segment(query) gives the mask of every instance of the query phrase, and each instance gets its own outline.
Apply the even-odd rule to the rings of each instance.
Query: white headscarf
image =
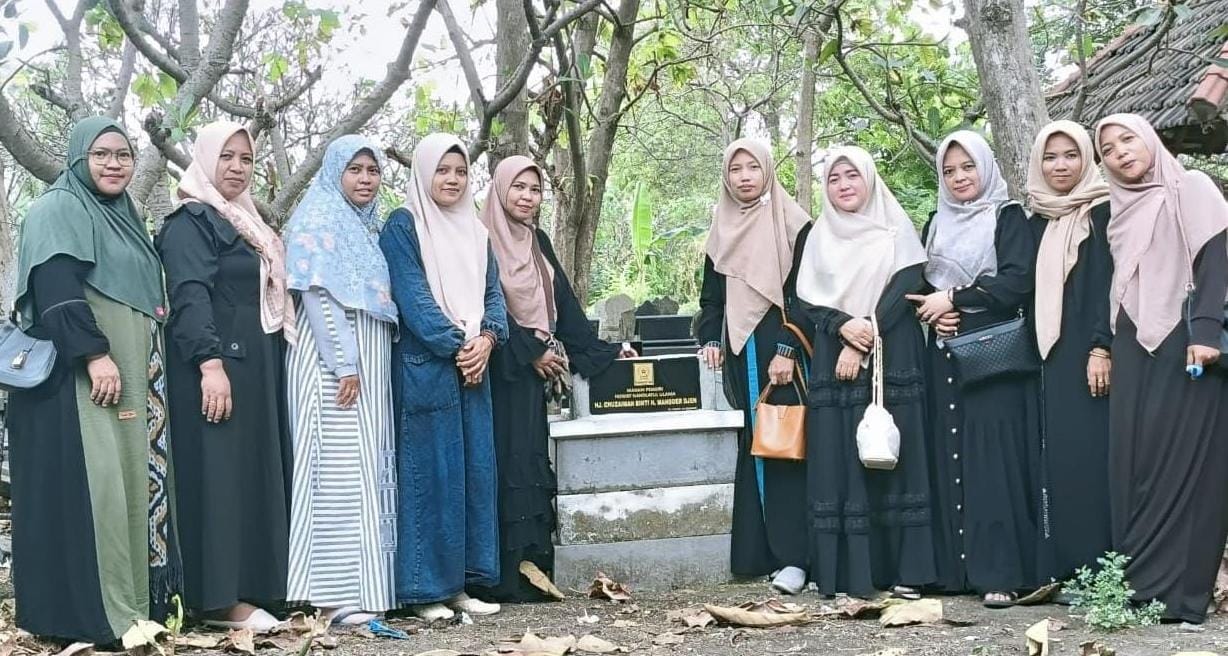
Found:
[[[979,277],[997,273],[997,261],[994,241],[998,207],[1009,199],[1008,187],[990,146],[983,136],[973,131],[961,130],[950,134],[939,147],[936,160],[939,180],[939,204],[928,230],[926,278],[936,289],[943,290],[970,284]],[[977,197],[967,202],[958,202],[947,187],[942,174],[943,163],[946,153],[954,143],[965,149],[976,166],[981,185]]]
[[[855,317],[867,317],[873,314],[884,290],[894,274],[903,269],[926,261],[925,251],[911,220],[878,173],[872,156],[860,147],[844,146],[829,150],[823,172],[823,183],[837,164],[848,163],[860,173],[865,182],[867,193],[866,203],[855,212],[846,212],[833,205],[830,194],[824,193],[822,214],[816,221],[808,236],[799,269],[797,284],[797,296],[809,304],[837,309]]]

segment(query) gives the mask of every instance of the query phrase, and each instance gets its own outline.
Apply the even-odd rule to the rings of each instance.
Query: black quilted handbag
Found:
[[[995,324],[947,339],[943,345],[953,362],[961,388],[1000,378],[1025,376],[1039,373],[1041,369],[1040,358],[1024,318],[1021,316],[1015,319]]]

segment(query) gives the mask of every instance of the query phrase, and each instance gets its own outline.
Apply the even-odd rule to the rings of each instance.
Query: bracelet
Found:
[[[1110,352],[1104,349],[1098,347],[1089,352],[1089,356],[1104,359],[1111,359]]]
[[[480,332],[480,336],[487,338],[491,344],[491,348],[494,349],[498,344],[497,338],[492,331],[488,330],[484,330]]]
[[[947,290],[947,300],[954,306],[955,302],[953,296],[955,290],[952,288]]]
[[[776,353],[779,356],[790,358],[795,358],[796,349],[785,344],[777,344]]]

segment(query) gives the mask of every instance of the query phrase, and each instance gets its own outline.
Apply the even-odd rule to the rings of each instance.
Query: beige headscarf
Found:
[[[733,353],[739,354],[757,325],[771,308],[784,306],[783,288],[792,265],[794,242],[799,231],[810,221],[810,217],[787,193],[777,180],[770,151],[764,143],[748,139],[737,139],[726,148],[721,171],[722,187],[705,251],[712,260],[716,271],[726,276],[725,319],[728,331],[728,344]],[[758,161],[763,170],[765,194],[746,205],[738,201],[728,182],[728,164],[738,151],[746,151]]]
[[[1035,215],[1048,220],[1038,250],[1035,278],[1035,317],[1038,345],[1041,357],[1046,358],[1060,336],[1063,311],[1064,283],[1077,263],[1080,245],[1091,233],[1090,215],[1092,207],[1108,199],[1109,188],[1095,163],[1093,144],[1085,129],[1074,121],[1058,120],[1044,127],[1037,136],[1031,151],[1027,187],[1030,205]],[[1057,134],[1066,135],[1076,143],[1080,153],[1083,167],[1076,185],[1065,195],[1057,191],[1046,180],[1042,169],[1044,153],[1050,138]]]
[[[488,264],[488,231],[477,219],[471,183],[467,184],[461,197],[452,207],[440,207],[430,195],[435,170],[448,151],[455,148],[463,155],[468,166],[468,156],[462,142],[456,136],[437,133],[424,137],[415,150],[406,206],[413,218],[427,280],[433,296],[443,313],[471,339],[480,333],[485,310],[486,277]]]
[[[234,199],[227,201],[217,187],[216,175],[218,162],[227,141],[239,132],[245,135],[254,149],[255,142],[246,128],[234,122],[219,121],[209,124],[200,130],[193,146],[193,160],[181,178],[178,189],[180,204],[192,201],[204,203],[216,210],[254,250],[260,259],[261,292],[260,297],[260,312],[263,331],[267,334],[283,331],[284,338],[291,343],[296,343],[295,310],[287,289],[285,246],[277,233],[261,219],[250,193],[250,187]]]
[[[926,261],[926,254],[911,220],[878,173],[872,155],[860,147],[842,146],[828,151],[822,179],[824,183],[837,164],[846,162],[855,168],[864,179],[868,193],[866,202],[858,211],[849,213],[837,208],[832,202],[829,194],[824,193],[822,213],[808,235],[798,274],[797,296],[809,304],[837,309],[855,317],[868,317],[874,313],[883,292],[894,274],[903,269]]]
[[[1154,352],[1181,320],[1187,285],[1193,278],[1192,263],[1207,242],[1228,227],[1228,205],[1212,181],[1200,171],[1187,171],[1163,145],[1154,128],[1143,117],[1132,114],[1115,114],[1100,120],[1096,129],[1097,146],[1104,126],[1117,125],[1129,130],[1139,137],[1153,156],[1152,166],[1139,183],[1125,183],[1110,174],[1109,181],[1112,215],[1107,232],[1115,267],[1111,291],[1111,323],[1114,331],[1119,308],[1123,309],[1137,326],[1137,342],[1149,352]],[[1188,243],[1182,237],[1177,221],[1184,227]]]
[[[498,264],[499,274],[509,313],[517,325],[534,330],[539,338],[548,339],[554,332],[557,313],[553,285],[554,270],[544,256],[538,243],[532,219],[523,222],[513,217],[507,210],[505,203],[515,178],[525,171],[533,170],[542,181],[541,169],[528,157],[517,155],[501,160],[494,172],[492,185],[488,193],[480,218],[489,233],[491,246]]]

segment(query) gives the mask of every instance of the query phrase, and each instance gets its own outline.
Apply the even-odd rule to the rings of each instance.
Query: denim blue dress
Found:
[[[445,316],[432,295],[422,261],[419,241],[410,212],[400,208],[388,218],[379,241],[389,266],[392,294],[399,311],[399,339],[393,346],[392,378],[397,441],[398,497],[398,541],[396,567],[396,598],[401,604],[423,604],[442,601],[463,592],[467,585],[491,586],[500,582],[497,489],[489,374],[478,387],[464,387],[454,360],[464,341],[464,332]],[[482,329],[493,332],[501,344],[508,336],[506,309],[494,255],[489,253]]]

